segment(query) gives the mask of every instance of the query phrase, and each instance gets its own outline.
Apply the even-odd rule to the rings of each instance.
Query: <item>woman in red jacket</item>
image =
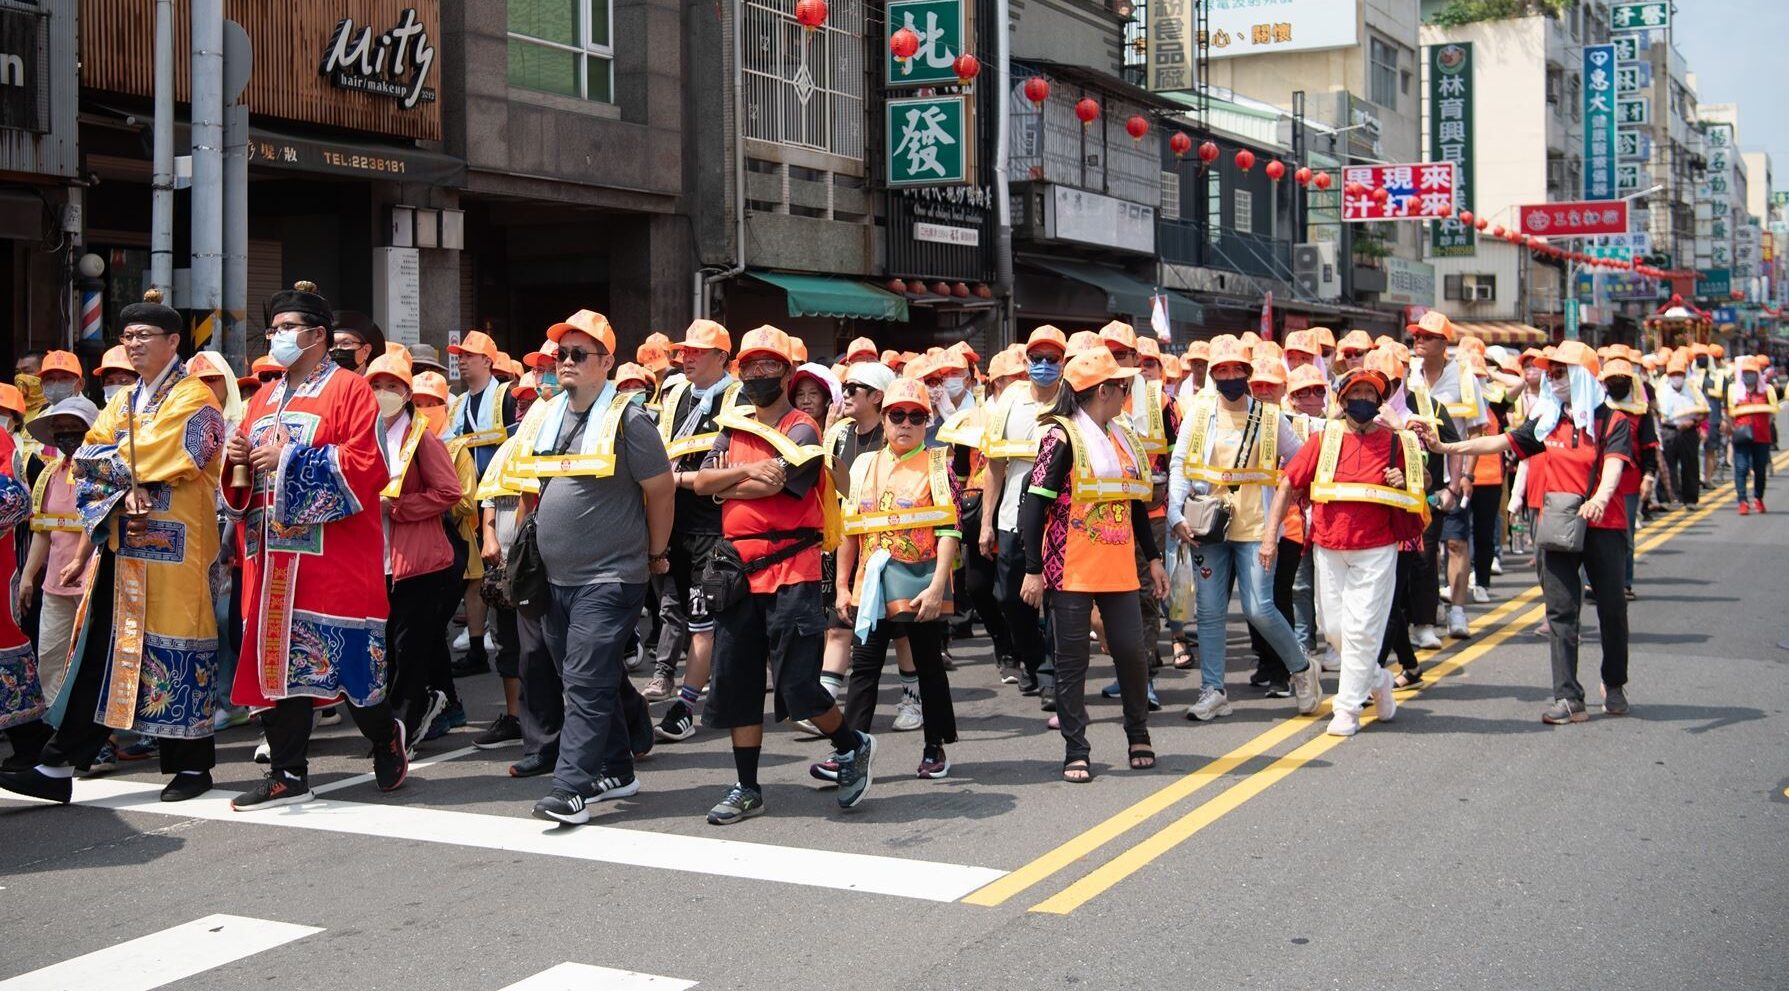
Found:
[[[447,660],[433,655],[448,649],[442,633],[455,603],[459,572],[440,517],[462,498],[459,476],[443,442],[413,410],[411,370],[405,357],[394,353],[380,356],[369,365],[367,379],[379,404],[378,440],[391,479],[379,499],[385,535],[385,566],[390,604],[386,641],[394,713],[404,724],[407,740],[415,742],[447,704],[446,693],[426,689],[431,665],[446,666]]]

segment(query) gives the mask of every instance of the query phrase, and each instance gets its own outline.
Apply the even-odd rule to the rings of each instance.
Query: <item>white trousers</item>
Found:
[[[45,699],[53,702],[65,675],[75,616],[82,597],[45,593],[42,597],[39,623],[38,650],[38,671]]]
[[[1358,712],[1364,707],[1379,675],[1378,657],[1394,594],[1397,544],[1389,544],[1382,547],[1359,550],[1333,550],[1319,546],[1314,549],[1315,589],[1326,637],[1340,658],[1340,678],[1333,705],[1336,710]]]

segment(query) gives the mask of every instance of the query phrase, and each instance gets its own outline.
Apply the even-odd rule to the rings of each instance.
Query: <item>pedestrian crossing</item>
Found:
[[[0,981],[0,991],[153,991],[326,931],[321,928],[227,914],[214,914],[126,941]],[[699,982],[573,962],[564,962],[505,986],[496,991],[688,991]],[[477,991],[457,978],[442,975],[445,983],[469,991]],[[252,964],[244,969],[244,985],[259,983]]]

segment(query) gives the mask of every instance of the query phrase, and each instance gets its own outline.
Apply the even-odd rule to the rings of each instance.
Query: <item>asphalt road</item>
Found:
[[[253,817],[231,815],[216,798],[194,807],[158,805],[154,774],[118,773],[79,783],[71,808],[0,800],[0,988],[102,989],[577,989],[1396,988],[1768,989],[1788,986],[1789,764],[1789,652],[1773,645],[1789,636],[1789,512],[1738,519],[1728,487],[1706,498],[1704,514],[1673,513],[1644,530],[1633,617],[1632,715],[1553,729],[1537,719],[1550,693],[1546,642],[1528,633],[1539,617],[1528,571],[1512,565],[1474,616],[1474,637],[1430,655],[1444,676],[1348,742],[1321,737],[1322,720],[1294,719],[1291,700],[1264,700],[1246,686],[1241,627],[1233,623],[1230,684],[1236,715],[1207,725],[1183,720],[1197,675],[1166,673],[1157,684],[1167,709],[1151,722],[1162,765],[1149,774],[1124,770],[1117,702],[1093,702],[1096,781],[1080,787],[1059,781],[1060,743],[1032,702],[996,681],[983,639],[959,649],[954,683],[962,734],[949,780],[917,781],[918,735],[882,732],[876,787],[861,808],[845,814],[804,772],[825,747],[781,729],[767,735],[763,772],[770,814],[723,830],[701,818],[733,778],[720,735],[660,747],[643,767],[639,797],[600,807],[591,827],[557,831],[527,817],[545,782],[503,776],[516,751],[464,754],[419,768],[397,794],[353,782],[312,805]],[[363,744],[347,725],[320,732],[313,784],[348,780],[369,770]],[[219,789],[241,791],[257,777],[251,728],[220,740]],[[461,681],[476,725],[501,711],[495,676]],[[419,763],[465,749],[470,728],[424,746]],[[1597,647],[1587,643],[1583,680],[1596,684]],[[877,728],[892,717],[890,686]]]

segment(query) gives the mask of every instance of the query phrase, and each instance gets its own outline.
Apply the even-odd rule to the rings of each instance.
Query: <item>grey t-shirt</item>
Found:
[[[649,581],[647,522],[639,483],[670,471],[670,465],[651,414],[637,404],[627,407],[618,430],[615,472],[607,478],[569,476],[542,480],[544,489],[536,516],[538,545],[550,584],[567,588],[606,583],[643,583]],[[554,449],[578,450],[582,443],[579,416],[567,410]],[[596,409],[588,419],[596,420],[602,413]]]

